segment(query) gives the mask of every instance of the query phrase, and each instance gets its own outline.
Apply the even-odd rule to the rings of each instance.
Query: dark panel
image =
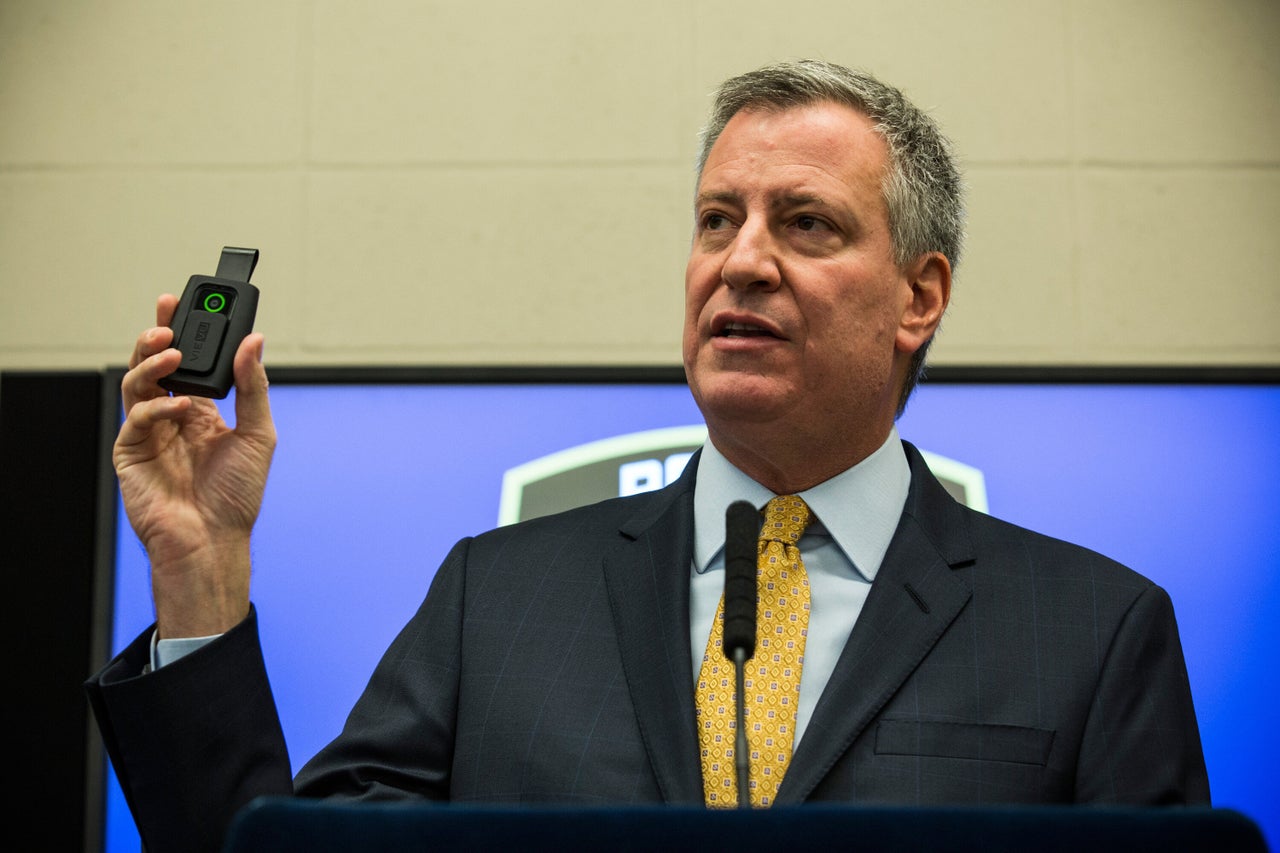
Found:
[[[8,717],[20,721],[12,739],[18,755],[11,765],[20,776],[18,798],[31,800],[13,809],[20,821],[32,824],[28,832],[16,831],[13,836],[33,838],[42,850],[78,850],[97,837],[101,762],[88,748],[88,708],[81,685],[90,672],[95,631],[101,627],[101,615],[94,612],[94,571],[99,527],[102,376],[96,373],[7,373],[0,376],[0,555],[8,592],[4,644],[15,672],[8,693],[18,712]],[[86,812],[94,814],[93,833],[85,834],[90,824]]]

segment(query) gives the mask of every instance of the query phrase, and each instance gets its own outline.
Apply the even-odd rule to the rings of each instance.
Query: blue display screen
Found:
[[[1273,847],[1280,842],[1280,813],[1271,794],[1269,771],[1280,759],[1280,736],[1271,718],[1280,703],[1280,689],[1268,673],[1280,640],[1273,614],[1280,611],[1280,389],[1270,385],[1010,384],[933,383],[922,386],[899,424],[900,435],[923,449],[980,470],[992,515],[1092,548],[1127,564],[1165,587],[1175,604],[1216,805],[1239,809],[1259,822]],[[277,384],[271,394],[280,441],[254,542],[253,599],[259,611],[264,652],[295,770],[338,732],[382,652],[420,604],[434,571],[456,540],[497,525],[505,473],[535,460],[608,438],[702,423],[686,387],[671,384]],[[121,511],[117,543],[113,650],[119,650],[153,621],[146,559]],[[140,841],[113,776],[108,780],[107,851],[137,851]]]

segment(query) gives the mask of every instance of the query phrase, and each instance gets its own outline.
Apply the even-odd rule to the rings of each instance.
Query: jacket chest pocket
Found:
[[[933,721],[882,720],[877,726],[875,740],[875,754],[880,755],[923,756],[1045,766],[1048,761],[1055,731],[1019,726]]]

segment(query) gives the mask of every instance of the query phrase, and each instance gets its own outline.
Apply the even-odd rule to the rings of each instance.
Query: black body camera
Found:
[[[172,345],[184,355],[178,370],[158,382],[162,387],[174,393],[222,399],[226,397],[234,382],[233,363],[235,353],[243,339],[252,331],[259,295],[258,288],[248,283],[260,255],[257,249],[224,247],[215,277],[192,275],[182,295],[171,324],[174,335]]]

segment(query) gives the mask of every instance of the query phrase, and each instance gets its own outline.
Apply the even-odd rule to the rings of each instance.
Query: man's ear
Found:
[[[911,290],[905,304],[896,339],[897,348],[901,351],[913,353],[932,338],[940,324],[949,302],[951,291],[951,265],[946,256],[938,252],[933,252],[921,256],[904,271],[904,280]]]

